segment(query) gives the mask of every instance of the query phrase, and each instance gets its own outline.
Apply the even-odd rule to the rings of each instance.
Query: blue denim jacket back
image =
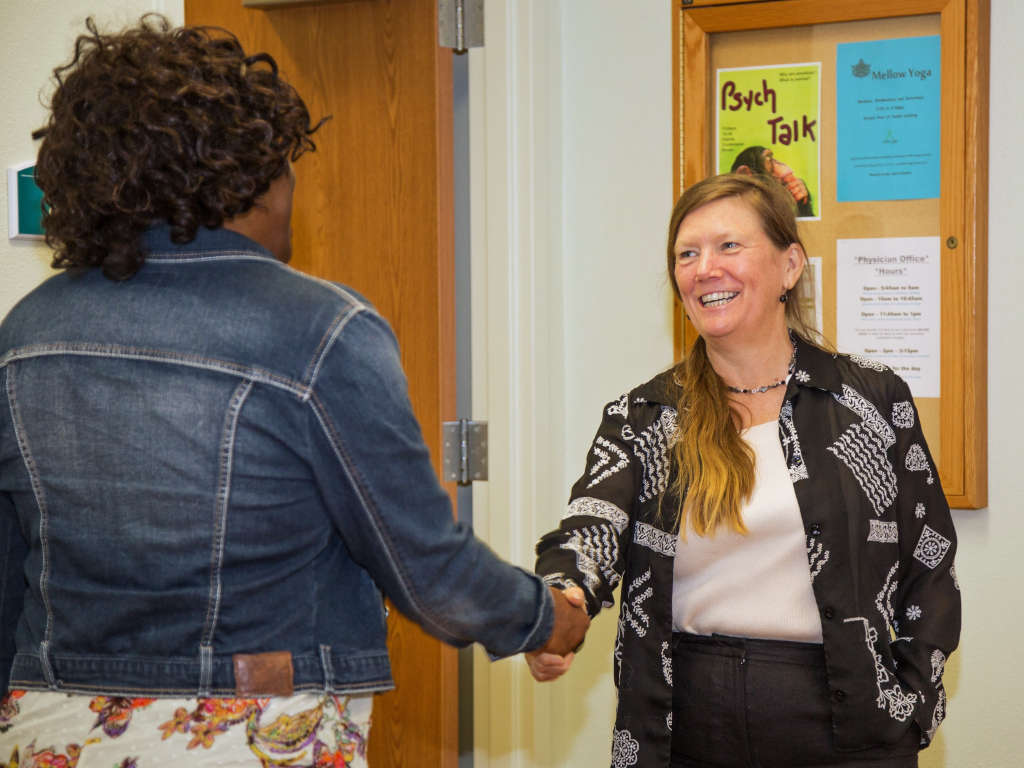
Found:
[[[173,245],[165,228],[147,232],[147,261],[136,276],[118,284],[93,269],[59,274],[25,297],[0,326],[0,551],[5,557],[0,596],[1,664],[12,658],[10,687],[147,695],[233,695],[233,654],[290,651],[296,690],[367,691],[391,688],[381,591],[430,633],[454,645],[478,640],[497,656],[540,646],[551,632],[553,617],[548,591],[535,576],[502,562],[465,527],[453,522],[449,499],[437,480],[409,402],[393,334],[378,314],[356,292],[297,273],[246,238],[226,230],[205,230],[188,246]]]

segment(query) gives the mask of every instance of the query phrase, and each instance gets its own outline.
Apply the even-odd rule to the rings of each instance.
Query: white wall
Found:
[[[569,486],[579,472],[603,403],[672,363],[671,297],[662,274],[663,235],[672,200],[671,129],[671,59],[667,1],[624,3],[618,0],[487,0],[487,45],[470,53],[474,417],[490,420],[490,482],[474,489],[474,527],[501,555],[530,568],[537,536],[557,523],[564,510]],[[551,685],[536,686],[519,658],[490,664],[479,655],[476,666],[476,768],[515,766],[575,766],[607,764],[614,707],[610,662],[616,622],[612,611],[597,618],[571,674]]]
[[[472,150],[489,158],[487,188],[514,197],[524,184],[515,171],[500,179],[508,145],[520,142],[527,154],[543,155],[553,145],[560,182],[547,184],[533,180],[561,233],[537,238],[526,225],[504,240],[504,253],[483,253],[493,273],[507,255],[521,256],[541,241],[562,286],[561,311],[524,302],[534,327],[541,322],[563,340],[527,360],[531,385],[549,397],[548,412],[562,415],[532,457],[526,437],[492,432],[492,443],[508,438],[516,447],[516,477],[562,477],[562,488],[520,497],[510,506],[492,489],[489,514],[509,555],[529,566],[528,539],[558,522],[570,484],[580,470],[603,403],[667,365],[671,351],[668,291],[661,278],[664,229],[671,201],[671,2],[667,0],[559,0],[558,11],[532,23],[533,35],[546,41],[543,56],[530,56],[521,31],[494,51],[495,39],[523,19],[513,0],[488,0],[488,48],[471,67],[471,77],[486,79],[480,61],[499,57],[507,68],[502,80],[518,93],[513,108],[534,110],[533,120],[556,133],[518,132],[514,121],[502,123],[503,144]],[[1011,768],[1022,765],[1020,735],[1024,714],[1024,666],[1017,662],[1016,646],[1024,632],[1021,596],[1024,480],[1014,446],[1024,426],[1017,395],[1024,372],[1020,341],[1024,336],[1024,314],[1019,310],[1024,271],[1017,234],[1024,207],[1024,183],[1010,159],[1018,154],[1024,104],[1018,76],[1024,69],[1024,52],[1017,39],[1024,26],[1024,2],[992,0],[989,298],[989,509],[954,511],[961,542],[956,564],[965,602],[962,646],[946,666],[950,716],[921,760],[922,768]],[[510,699],[519,747],[479,748],[477,766],[606,766],[614,701],[610,673],[614,611],[598,618],[571,672],[555,685],[521,690]],[[486,410],[475,415],[513,425],[532,418],[517,402],[514,379],[487,382],[491,397]],[[474,228],[501,229],[510,217],[486,195],[474,195]],[[477,711],[505,697],[509,689],[497,685]],[[514,312],[498,319],[516,332],[524,329]],[[507,469],[492,461],[491,473],[508,487]],[[493,126],[477,128],[476,141],[494,139]],[[507,679],[516,677],[509,660],[495,665]],[[530,95],[531,84],[544,78],[544,93]],[[551,443],[565,447],[563,455],[549,457]],[[560,371],[561,380],[545,377],[544,368]],[[495,339],[495,317],[483,334]],[[552,90],[559,94],[560,106],[548,104]],[[478,123],[494,119],[476,112]]]
[[[564,393],[566,448],[560,505],[553,510],[559,519],[570,487],[584,470],[584,461],[605,404],[672,364],[672,298],[665,272],[665,243],[668,219],[673,205],[671,3],[663,0],[624,3],[619,0],[564,0],[561,4],[563,192],[563,259],[566,278],[563,317],[566,355]],[[567,715],[566,732],[572,734],[574,749],[560,764],[570,767],[607,764],[615,704],[611,674],[611,654],[617,626],[617,607],[598,615],[570,674],[558,683]]]
[[[84,20],[92,14],[102,29],[118,29],[138,19],[144,12],[157,11],[168,16],[173,23],[181,23],[184,16],[182,0],[21,0],[0,0],[0,71],[5,82],[3,108],[0,112],[0,168],[4,169],[0,189],[0,214],[7,225],[8,205],[6,170],[9,166],[34,161],[37,145],[31,138],[31,132],[44,124],[46,113],[41,101],[50,93],[52,69],[70,59],[75,36],[85,31]],[[0,319],[18,299],[52,273],[49,267],[51,255],[42,243],[8,240],[8,228],[4,225],[0,230]]]
[[[988,358],[989,508],[954,513],[960,542],[956,565],[964,599],[964,626],[960,651],[951,658],[949,667],[949,719],[940,729],[934,755],[924,752],[923,768],[1009,768],[1023,764],[1020,740],[1024,715],[1024,666],[1016,662],[1017,647],[1024,634],[1024,602],[1021,598],[1024,569],[1019,547],[1024,538],[1024,517],[1021,513],[1024,483],[1015,445],[1024,429],[1018,382],[1024,377],[1021,340],[1024,336],[1024,314],[1020,310],[1020,293],[1024,283],[1024,261],[1019,257],[1020,224],[1024,210],[1024,182],[1009,160],[1017,153],[1024,124],[1024,94],[1020,86],[1020,74],[1024,69],[1024,52],[1018,40],[1024,25],[1024,5],[1016,0],[992,0],[990,151]]]

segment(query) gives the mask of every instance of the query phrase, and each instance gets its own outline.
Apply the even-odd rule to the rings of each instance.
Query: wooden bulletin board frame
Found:
[[[715,124],[712,52],[717,36],[740,32],[768,31],[772,34],[805,34],[809,26],[867,22],[879,25],[916,23],[912,16],[936,25],[941,41],[942,126],[937,230],[928,232],[941,240],[941,397],[917,400],[926,437],[938,464],[941,481],[951,507],[978,508],[987,505],[987,248],[989,0],[702,0],[673,0],[674,176],[676,194],[715,171],[712,161]],[[676,359],[697,337],[677,305],[674,334]],[[883,219],[868,217],[857,237],[890,236]],[[860,203],[836,203],[834,192],[831,200],[823,200],[823,223],[831,213]],[[821,111],[821,130],[835,136],[835,115]],[[835,306],[835,285],[822,291],[825,309]],[[822,66],[821,89],[835,88],[835,81]],[[796,50],[788,61],[765,61],[764,65],[805,61]],[[835,241],[832,237],[832,262],[834,266]],[[801,223],[801,229],[822,223]]]

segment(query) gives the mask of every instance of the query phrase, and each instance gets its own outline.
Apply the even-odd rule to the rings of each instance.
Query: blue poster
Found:
[[[838,202],[938,198],[940,194],[941,87],[940,66],[941,47],[939,36],[838,44],[836,61],[837,141],[836,189]]]

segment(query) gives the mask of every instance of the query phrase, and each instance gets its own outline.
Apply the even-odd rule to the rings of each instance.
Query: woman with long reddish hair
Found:
[[[613,604],[613,590],[620,585],[619,625],[613,661],[618,697],[612,768],[688,766],[866,766],[899,768],[917,765],[917,751],[930,742],[945,713],[942,667],[959,640],[960,602],[953,564],[956,535],[909,389],[893,371],[871,359],[834,353],[800,317],[806,255],[797,230],[793,201],[781,185],[756,175],[729,174],[707,179],[686,190],[672,212],[668,234],[667,271],[699,339],[679,364],[609,403],[560,527],[539,540],[536,571],[593,614]],[[565,673],[573,657],[538,652],[526,655],[532,672],[541,681]]]

